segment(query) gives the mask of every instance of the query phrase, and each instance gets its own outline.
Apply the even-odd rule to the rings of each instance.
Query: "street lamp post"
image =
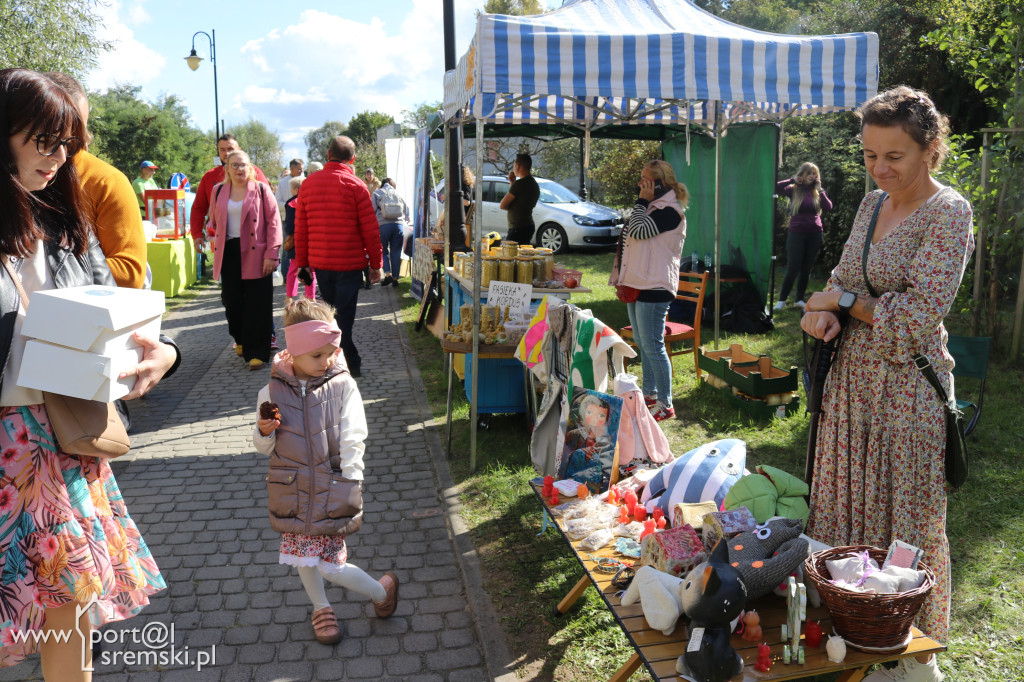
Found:
[[[198,68],[203,58],[198,56],[195,49],[195,37],[201,34],[208,38],[210,45],[210,58],[213,65],[214,83],[215,111],[215,128],[216,138],[220,138],[220,124],[217,79],[216,52],[215,39],[215,30],[211,30],[212,35],[200,30],[194,34],[192,38],[192,48],[189,56],[184,58],[191,70],[196,71]]]

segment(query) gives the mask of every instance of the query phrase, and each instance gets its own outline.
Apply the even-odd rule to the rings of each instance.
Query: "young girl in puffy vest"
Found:
[[[268,504],[271,527],[282,532],[279,562],[295,566],[313,605],[312,622],[317,641],[324,644],[336,644],[341,638],[337,619],[326,597],[323,578],[371,598],[377,616],[386,618],[395,611],[398,593],[398,576],[389,571],[377,582],[360,568],[347,562],[346,536],[361,527],[364,440],[368,433],[360,393],[339,351],[341,333],[334,320],[335,309],[326,304],[306,299],[292,303],[284,312],[286,348],[273,359],[270,383],[259,391],[260,413],[252,442],[258,451],[269,456]]]

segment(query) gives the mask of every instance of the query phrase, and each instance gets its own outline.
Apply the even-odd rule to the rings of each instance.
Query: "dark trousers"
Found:
[[[810,272],[823,241],[823,232],[799,232],[789,231],[787,239],[787,268],[779,298],[780,302],[786,300],[796,280],[796,300],[806,301],[806,289]]]
[[[323,300],[334,307],[336,311],[335,317],[341,332],[341,349],[351,372],[359,372],[361,368],[361,359],[352,339],[352,332],[357,306],[358,295],[362,282],[362,270],[344,271],[335,271],[316,269],[319,290]]]
[[[228,330],[235,343],[243,346],[244,360],[258,359],[268,363],[270,359],[270,340],[273,329],[273,290],[272,275],[252,280],[242,280],[241,273],[240,238],[226,240],[221,269],[221,298],[228,324]]]
[[[514,241],[521,245],[527,245],[531,244],[535,230],[535,225],[531,223],[527,225],[518,225],[511,227],[505,239],[509,241]]]

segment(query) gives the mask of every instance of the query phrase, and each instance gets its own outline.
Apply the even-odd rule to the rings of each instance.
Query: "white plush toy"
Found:
[[[681,591],[680,587],[684,580],[646,565],[637,570],[633,579],[621,599],[621,605],[630,605],[640,601],[644,615],[651,628],[661,631],[666,636],[671,635],[682,612]]]

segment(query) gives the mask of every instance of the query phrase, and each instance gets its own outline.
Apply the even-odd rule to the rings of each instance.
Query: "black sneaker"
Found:
[[[391,275],[387,275],[379,282],[382,287],[388,286],[393,284],[395,280],[393,279]]]
[[[395,277],[391,283],[392,286],[397,288],[399,285],[399,279]]]

